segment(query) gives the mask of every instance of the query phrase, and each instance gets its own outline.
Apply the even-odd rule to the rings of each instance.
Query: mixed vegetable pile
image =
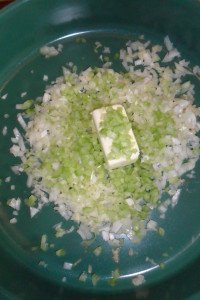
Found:
[[[125,70],[121,74],[110,68],[112,63],[108,61],[100,68],[89,68],[79,73],[76,72],[76,68],[63,68],[63,76],[56,79],[55,83],[47,87],[42,98],[38,101],[29,100],[21,104],[17,105],[17,109],[24,110],[17,117],[25,132],[25,143],[20,132],[15,130],[15,139],[11,151],[15,156],[21,157],[22,161],[20,168],[28,174],[28,184],[32,189],[32,194],[27,201],[30,207],[35,209],[34,214],[46,203],[53,202],[57,211],[66,219],[71,219],[79,224],[78,232],[83,239],[90,239],[93,233],[101,234],[105,240],[117,238],[121,234],[125,234],[136,243],[146,234],[147,230],[156,230],[163,234],[162,230],[151,218],[151,213],[154,208],[158,208],[163,218],[168,206],[176,204],[180,193],[180,186],[183,182],[182,175],[192,170],[199,156],[199,138],[197,134],[200,128],[199,118],[200,110],[194,105],[194,86],[185,76],[200,76],[200,70],[197,66],[192,69],[187,61],[179,59],[180,55],[167,36],[164,47],[140,40],[135,42],[128,41],[125,49],[120,50],[119,57]],[[125,109],[132,128],[134,132],[140,151],[140,157],[134,164],[111,170],[107,168],[95,128],[92,119],[91,113],[98,108],[110,106],[116,104],[121,104]],[[113,113],[111,109],[106,115],[102,125],[101,134],[109,134],[109,124],[113,124],[121,118],[120,112]],[[115,156],[119,155],[119,146],[123,154],[130,155],[131,150],[128,144],[124,144],[124,136],[119,126],[116,130],[117,138]],[[161,198],[164,193],[168,198],[162,203]]]

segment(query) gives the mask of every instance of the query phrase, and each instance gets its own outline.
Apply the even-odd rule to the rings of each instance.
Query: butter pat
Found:
[[[98,136],[106,161],[108,168],[112,169],[125,166],[134,163],[138,159],[139,155],[139,148],[132,129],[125,110],[122,105],[112,105],[114,106],[103,107],[99,109],[93,110],[92,115],[93,119]]]

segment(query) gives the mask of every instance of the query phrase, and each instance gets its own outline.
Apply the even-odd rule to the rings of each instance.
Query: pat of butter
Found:
[[[132,129],[129,129],[127,136],[127,139],[129,139],[128,143],[130,148],[131,155],[127,156],[122,153],[116,158],[112,159],[110,159],[110,157],[112,153],[112,148],[113,140],[111,137],[101,133],[101,126],[106,114],[108,109],[109,109],[109,111],[113,110],[114,115],[115,111],[120,109],[121,113],[126,119],[128,122],[128,117],[124,108],[122,105],[112,105],[114,106],[105,107],[98,109],[94,110],[92,113],[93,120],[95,125],[100,143],[102,147],[103,152],[109,169],[112,169],[128,165],[133,163],[138,159],[139,155],[139,148],[135,137]],[[124,132],[127,130],[126,124],[125,123],[123,128],[123,124],[120,123],[120,130],[123,134],[123,130],[124,128]],[[110,125],[109,131],[115,131],[115,128]]]

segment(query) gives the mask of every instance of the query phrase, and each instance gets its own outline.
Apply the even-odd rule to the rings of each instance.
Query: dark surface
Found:
[[[0,0],[0,9],[4,7],[14,1],[10,0],[12,1],[8,0],[3,1],[5,0]]]
[[[118,285],[112,288],[106,284],[111,272],[116,267],[112,261],[109,247],[104,245],[105,252],[98,261],[92,253],[94,247],[85,252],[79,245],[81,240],[75,234],[60,241],[55,241],[52,230],[52,225],[61,221],[60,217],[54,213],[51,207],[47,207],[31,222],[27,207],[23,205],[16,225],[10,225],[9,220],[13,214],[6,204],[6,199],[19,196],[24,200],[29,194],[26,185],[26,176],[12,176],[12,184],[16,184],[16,191],[10,192],[9,185],[3,184],[0,188],[1,205],[0,210],[0,276],[2,299],[128,299],[186,299],[199,292],[200,278],[200,260],[198,260],[200,249],[199,235],[200,231],[200,206],[199,195],[200,169],[198,164],[196,168],[197,176],[194,180],[187,180],[182,192],[179,204],[175,209],[168,212],[166,220],[161,222],[166,232],[165,237],[161,239],[155,234],[150,234],[135,248],[139,253],[137,257],[131,260],[127,255],[128,241],[123,248],[119,268],[124,277],[120,279]],[[184,58],[189,59],[195,64],[199,63],[200,43],[199,39],[200,29],[200,4],[196,1],[161,1],[156,0],[148,1],[141,0],[127,1],[101,0],[97,2],[92,0],[73,1],[36,0],[32,1],[18,1],[0,13],[0,90],[4,94],[8,92],[8,99],[0,103],[0,130],[7,124],[9,133],[0,143],[0,178],[4,179],[10,175],[10,167],[17,161],[9,154],[11,131],[16,125],[16,117],[15,104],[23,101],[20,97],[21,92],[28,91],[27,98],[34,98],[42,94],[46,84],[42,80],[43,74],[47,74],[51,80],[61,74],[61,67],[65,62],[74,61],[80,70],[91,65],[95,66],[99,63],[98,56],[94,54],[92,45],[97,40],[111,47],[113,54],[124,45],[127,40],[144,33],[147,39],[151,38],[154,42],[162,42],[164,36],[168,34],[178,48],[182,51]],[[60,248],[66,245],[68,256],[62,260],[56,257],[53,250],[45,253],[31,251],[31,247],[39,244],[42,233],[47,233],[56,248]],[[39,56],[38,49],[46,43],[53,42],[57,44],[60,40],[64,45],[63,53],[57,57],[46,60]],[[77,279],[80,273],[85,269],[90,262],[102,279],[94,289],[89,281],[82,285]],[[131,276],[145,270],[146,285],[140,289],[134,291],[131,283]],[[76,261],[81,256],[84,261],[75,269],[67,274],[62,270],[63,261]],[[165,262],[166,269],[154,268],[145,261],[146,255],[152,258],[158,263]],[[76,35],[82,36],[87,39],[87,44],[76,44]],[[46,269],[37,265],[42,259],[49,264]],[[3,118],[4,113],[9,113],[10,117],[7,121]],[[169,258],[163,258],[163,252],[168,252]],[[65,284],[61,281],[63,276],[68,277]],[[196,99],[199,106],[199,86]],[[30,70],[34,70],[34,74],[30,74]],[[102,243],[100,239],[97,243]]]

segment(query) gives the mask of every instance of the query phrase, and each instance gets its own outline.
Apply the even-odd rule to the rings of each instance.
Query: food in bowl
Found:
[[[28,176],[27,185],[32,188],[32,193],[26,202],[30,207],[32,217],[47,203],[52,202],[56,210],[67,220],[71,219],[79,225],[77,231],[83,239],[91,239],[94,233],[102,236],[105,241],[117,239],[124,234],[134,242],[140,241],[149,230],[157,231],[160,235],[164,235],[164,230],[152,217],[152,210],[157,209],[163,219],[168,207],[173,207],[177,204],[183,182],[182,176],[186,173],[190,176],[195,176],[192,172],[199,157],[199,138],[197,134],[200,128],[199,120],[200,110],[194,103],[194,86],[187,77],[193,76],[200,77],[200,68],[196,66],[192,68],[188,62],[180,58],[180,53],[173,46],[167,36],[164,41],[164,46],[152,45],[150,41],[139,40],[127,42],[125,49],[121,49],[115,57],[120,60],[125,71],[120,73],[112,68],[112,62],[109,58],[110,49],[97,42],[95,50],[103,49],[101,56],[103,63],[101,68],[90,67],[83,71],[77,73],[77,69],[71,62],[67,68],[63,68],[63,75],[45,89],[43,97],[36,100],[28,100],[16,106],[19,111],[18,120],[23,130],[14,129],[13,145],[10,150],[14,155],[21,158],[21,166],[14,167],[14,171],[25,172]],[[136,160],[127,165],[119,165],[115,168],[109,168],[99,140],[98,129],[93,122],[92,113],[103,108],[108,108],[107,120],[101,120],[99,129],[101,134],[111,136],[116,158],[132,155],[131,148],[124,136],[122,123],[119,114],[114,114],[109,107],[121,106],[127,116],[127,128],[133,130],[138,147],[137,151],[138,155]],[[114,132],[109,129],[114,127]],[[120,135],[120,139],[114,138]]]

